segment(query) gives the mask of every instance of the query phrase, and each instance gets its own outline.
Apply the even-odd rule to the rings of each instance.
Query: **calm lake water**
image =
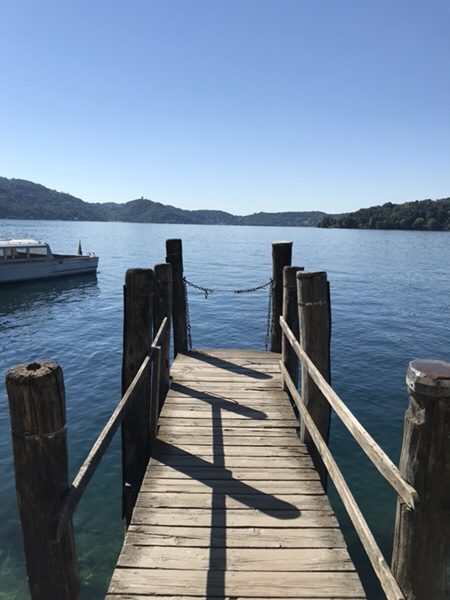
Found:
[[[0,221],[0,237],[34,238],[49,242],[54,251],[76,253],[79,238],[85,251],[94,251],[100,258],[98,278],[82,278],[23,285],[0,290],[0,366],[3,374],[12,365],[40,358],[54,359],[63,367],[67,397],[70,470],[73,475],[120,398],[122,315],[122,287],[127,267],[148,267],[165,260],[165,238],[182,237],[187,278],[206,287],[249,287],[266,282],[271,276],[271,241],[283,239],[294,241],[293,264],[303,265],[308,270],[327,270],[331,288],[333,326],[332,349],[332,384],[357,417],[397,464],[399,455],[406,399],[404,380],[406,366],[413,357],[450,359],[450,237],[449,233],[331,230],[304,228],[239,227],[31,221]],[[77,552],[82,579],[84,600],[97,600],[103,597],[122,542],[120,436],[116,436],[75,515]],[[267,291],[247,295],[213,294],[206,300],[199,292],[189,293],[194,346],[264,348],[267,308]],[[3,383],[0,389],[0,599],[27,600],[28,596],[14,485],[6,392]],[[395,502],[395,496],[336,419],[332,424],[331,447],[386,557],[390,559]],[[382,598],[362,550],[335,494],[330,492],[352,554],[370,598]]]

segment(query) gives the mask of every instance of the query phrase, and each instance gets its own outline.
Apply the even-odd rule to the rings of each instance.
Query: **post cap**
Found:
[[[450,397],[450,363],[438,360],[417,359],[410,362],[407,371],[406,382],[410,391],[433,397]]]

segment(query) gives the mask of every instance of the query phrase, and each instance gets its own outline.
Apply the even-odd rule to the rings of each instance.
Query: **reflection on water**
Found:
[[[9,284],[3,284],[0,288],[0,324],[3,324],[3,317],[8,317],[18,312],[38,308],[42,306],[49,307],[56,303],[82,301],[98,292],[97,275],[93,273],[74,276],[50,279],[43,281],[34,281]]]

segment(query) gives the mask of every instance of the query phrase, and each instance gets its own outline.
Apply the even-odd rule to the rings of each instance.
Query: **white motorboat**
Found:
[[[28,239],[0,239],[0,283],[10,283],[59,277],[79,274],[96,273],[99,258],[90,254],[83,256],[80,243],[77,255],[70,255],[54,254],[47,243]]]

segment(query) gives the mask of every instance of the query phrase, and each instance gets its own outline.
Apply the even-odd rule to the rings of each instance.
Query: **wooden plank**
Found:
[[[137,594],[132,595],[119,593],[107,594],[104,600],[149,600],[150,596],[146,594],[145,595]],[[151,597],[156,599],[165,600],[190,600],[192,596],[173,596],[153,595]],[[211,600],[214,596],[209,595],[207,596],[195,596],[196,600]],[[314,599],[310,598],[302,598],[302,600],[329,600],[327,598],[315,596]],[[351,598],[364,600],[367,596],[353,596]],[[244,600],[243,596],[233,596],[233,600]],[[333,597],[333,600],[346,600],[346,598],[340,597]],[[252,600],[267,600],[264,598],[252,598]],[[288,599],[291,600],[296,599],[300,600],[299,596]],[[283,598],[277,597],[277,600],[287,600],[287,598]],[[223,596],[219,599],[223,600]]]
[[[273,511],[283,509],[288,510],[292,509],[305,510],[330,510],[330,505],[325,495],[320,496],[299,494],[279,494],[273,495],[261,493],[241,494],[231,491],[229,495],[228,491],[220,492],[225,495],[224,504],[227,509],[242,509],[253,508],[261,510],[269,510]],[[211,508],[214,494],[220,493],[213,487],[203,493],[193,493],[189,491],[185,493],[164,491],[156,492],[148,492],[141,490],[139,501],[139,507],[158,508],[162,507],[171,508]]]
[[[238,468],[267,469],[273,468],[278,469],[295,468],[310,469],[314,468],[310,457],[300,457],[296,456],[292,457],[250,457],[246,456],[233,456],[224,458],[222,467],[231,470]],[[191,455],[187,454],[177,455],[158,456],[151,459],[149,468],[165,466],[174,466],[199,467],[205,463],[214,466],[214,457],[209,457],[205,459],[200,459],[199,455]]]
[[[231,469],[226,469],[219,467],[188,467],[184,469],[181,467],[176,468],[165,466],[153,466],[148,470],[152,478],[170,479],[171,478],[185,478],[206,480],[225,480],[234,481],[239,480],[244,483],[247,480],[265,480],[269,479],[273,481],[282,480],[294,481],[305,480],[310,480],[314,481],[318,479],[317,470],[304,468],[266,469],[239,467]]]
[[[193,387],[183,386],[174,383],[168,393],[168,397],[185,398],[204,398],[219,397],[224,399],[235,400],[243,399],[248,401],[255,399],[258,401],[271,401],[289,404],[289,400],[281,389],[260,389],[256,390],[250,388],[238,387],[234,389],[218,391],[218,390],[213,391],[210,389],[202,390],[198,390]]]
[[[148,594],[160,594],[162,590],[167,595],[184,595],[188,589],[190,596],[226,597],[267,598],[278,598],[282,596],[288,598],[359,598],[365,596],[356,572],[294,572],[244,572],[234,571],[218,572],[161,569],[143,569],[121,568],[114,571],[110,586],[110,592],[115,593]]]
[[[171,456],[188,452],[206,460],[214,456],[222,456],[229,457],[236,456],[241,457],[244,453],[247,458],[256,457],[286,457],[297,456],[310,459],[309,455],[304,447],[300,444],[292,446],[282,447],[261,445],[263,446],[247,446],[244,452],[240,446],[228,445],[204,447],[206,446],[197,443],[197,438],[194,445],[191,438],[185,442],[177,441],[176,445],[165,444],[163,451],[161,445],[157,446],[154,452],[154,457]]]
[[[162,491],[175,492],[205,493],[210,489],[214,488],[215,492],[221,492],[230,491],[230,486],[228,482],[224,480],[211,480],[205,479],[201,481],[186,476],[176,479],[162,479],[148,478],[144,479],[141,489],[141,493]],[[315,481],[306,480],[292,481],[288,479],[283,481],[252,480],[248,479],[244,483],[240,490],[236,489],[233,493],[264,493],[276,495],[279,494],[297,494],[320,495],[324,494],[323,488],[319,480]]]
[[[295,419],[279,419],[261,420],[256,423],[254,419],[243,419],[242,417],[233,419],[225,415],[220,420],[216,418],[211,422],[211,419],[181,418],[174,418],[166,417],[162,413],[159,420],[161,427],[174,425],[178,428],[186,428],[193,431],[199,428],[224,427],[231,426],[242,429],[258,427],[260,429],[275,429],[290,428],[294,429],[300,425]]]
[[[219,523],[226,522],[227,527],[249,527],[249,523],[253,527],[266,527],[309,528],[314,527],[327,528],[339,526],[333,511],[316,511],[280,510],[268,512],[263,512],[258,509],[213,509],[192,509],[186,510],[174,508],[160,508],[151,511],[146,507],[141,508],[138,499],[133,515],[133,524],[157,525],[172,526],[211,527],[212,513],[214,511],[214,518]]]
[[[297,423],[293,410],[289,407],[265,407],[264,410],[256,410],[248,406],[229,403],[226,409],[223,403],[218,402],[212,406],[208,404],[200,403],[192,405],[173,404],[173,401],[166,401],[161,416],[165,418],[202,418],[211,419],[213,415],[213,408],[219,407],[223,411],[221,414],[222,418],[231,419],[250,419],[256,421],[263,420],[280,419],[286,419],[293,420]]]
[[[167,547],[141,546],[135,546],[127,542],[124,546],[117,563],[119,567],[154,569],[178,569],[182,564],[182,568],[197,571],[214,570],[240,571],[301,572],[308,571],[312,572],[329,571],[354,571],[354,567],[346,550],[341,548],[290,549],[240,548],[228,548],[226,554],[210,552],[210,548]]]
[[[281,353],[260,350],[260,351],[251,349],[221,348],[197,348],[192,351],[192,354],[199,353],[204,354],[211,357],[224,358],[230,357],[231,358],[241,357],[247,359],[260,360],[258,359],[274,360],[279,361],[281,358]]]
[[[260,430],[253,430],[247,429],[244,436],[241,431],[231,430],[222,431],[222,437],[227,448],[236,447],[244,447],[249,446],[253,447],[296,448],[304,448],[295,432],[286,431],[286,433],[279,434],[275,431],[267,430],[262,436]],[[211,430],[202,431],[201,433],[196,432],[194,439],[186,430],[176,431],[173,427],[168,427],[160,428],[159,432],[158,439],[168,444],[174,444],[182,447],[183,444],[190,444],[195,440],[195,444],[213,447],[215,440]]]
[[[171,527],[159,526],[131,525],[127,534],[127,543],[143,546],[159,546],[200,547],[210,548],[210,546],[231,548],[235,547],[242,548],[259,547],[274,548],[347,548],[341,531],[337,528],[263,528],[247,527],[237,528],[183,527],[177,526]]]

